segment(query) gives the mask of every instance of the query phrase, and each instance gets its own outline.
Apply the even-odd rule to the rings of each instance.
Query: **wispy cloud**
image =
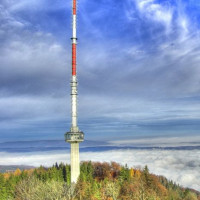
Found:
[[[173,6],[170,6],[170,4],[160,4],[158,3],[154,0],[135,0],[135,2],[142,16],[143,15],[148,20],[152,20],[158,22],[158,23],[162,23],[165,27],[167,32],[170,32],[172,27],[171,27],[173,16],[174,10]]]

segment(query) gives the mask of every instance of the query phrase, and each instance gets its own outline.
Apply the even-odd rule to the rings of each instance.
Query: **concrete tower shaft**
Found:
[[[65,141],[70,143],[71,145],[71,183],[76,183],[80,173],[79,151],[79,143],[83,141],[84,139],[84,134],[83,132],[79,130],[78,126],[77,105],[77,94],[78,96],[77,89],[77,77],[76,68],[77,64],[76,61],[77,51],[76,53],[77,47],[77,41],[76,20],[77,6],[77,2],[76,0],[72,0],[72,18],[73,22],[72,29],[72,69],[71,90],[71,113],[72,121],[70,131],[65,134]]]

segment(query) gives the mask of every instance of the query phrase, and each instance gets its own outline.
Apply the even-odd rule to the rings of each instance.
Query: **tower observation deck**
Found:
[[[77,94],[78,96],[77,89],[77,83],[76,64],[76,49],[77,43],[76,26],[76,22],[77,4],[77,0],[72,0],[72,21],[73,19],[72,28],[72,70],[71,89],[71,112],[72,122],[71,127],[69,132],[65,133],[65,141],[71,144],[71,184],[76,183],[78,178],[80,174],[80,170],[79,151],[79,143],[84,141],[84,133],[78,129],[77,118],[78,118],[77,113]]]

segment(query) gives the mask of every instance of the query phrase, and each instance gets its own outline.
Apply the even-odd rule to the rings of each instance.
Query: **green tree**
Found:
[[[0,194],[1,200],[7,200],[8,198],[7,190],[6,185],[6,180],[4,178],[3,174],[0,174]]]
[[[149,187],[150,187],[152,183],[152,179],[150,173],[149,174],[149,170],[147,166],[147,164],[144,168],[143,173],[144,180],[148,188]]]
[[[127,165],[126,165],[121,168],[119,177],[121,180],[122,181],[129,181],[131,177],[130,175],[130,171]]]

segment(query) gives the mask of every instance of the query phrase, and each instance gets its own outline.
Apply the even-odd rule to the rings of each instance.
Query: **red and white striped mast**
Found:
[[[76,67],[76,51],[77,39],[76,22],[76,18],[77,4],[76,0],[73,0],[72,13],[73,18],[71,19],[73,20],[72,27],[72,61],[72,80],[71,84],[72,94],[71,92],[72,98],[72,127],[73,129],[77,127],[77,84]]]
[[[77,122],[77,83],[76,64],[77,66],[76,59],[77,33],[76,29],[77,7],[77,2],[76,0],[72,0],[72,21],[73,19],[72,26],[72,70],[71,89],[71,112],[72,122],[71,126],[70,131],[65,134],[65,141],[70,143],[71,145],[71,183],[76,183],[78,178],[80,174],[79,150],[79,143],[83,141],[84,139],[84,134],[83,132],[79,130]]]

